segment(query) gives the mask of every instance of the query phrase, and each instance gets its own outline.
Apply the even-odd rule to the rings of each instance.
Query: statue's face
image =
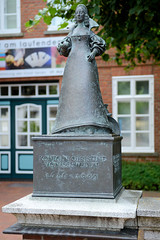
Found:
[[[85,17],[85,13],[82,7],[78,7],[76,10],[75,14],[76,16],[77,22],[83,22]]]

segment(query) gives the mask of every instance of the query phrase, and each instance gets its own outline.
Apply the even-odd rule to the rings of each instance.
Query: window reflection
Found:
[[[130,102],[118,102],[118,114],[130,114]]]
[[[136,84],[136,94],[139,95],[148,94],[149,92],[149,81],[137,81]]]
[[[1,108],[1,118],[8,118],[8,108]]]
[[[149,112],[149,102],[137,101],[136,104],[136,114],[148,114]]]
[[[123,81],[125,82],[118,82],[118,95],[129,95],[130,93],[130,82]]]
[[[136,117],[136,130],[149,130],[149,117]]]
[[[145,147],[149,146],[149,134],[147,133],[136,133],[136,146],[139,147],[140,146],[141,147]]]
[[[18,107],[17,110],[17,115],[18,119],[21,119],[29,117],[28,116],[27,106],[21,106],[23,107]]]
[[[9,146],[9,136],[7,135],[1,135],[0,138],[1,142],[1,146],[4,147],[5,147]]]
[[[24,135],[19,135],[18,138],[18,146],[28,146],[28,136]]]

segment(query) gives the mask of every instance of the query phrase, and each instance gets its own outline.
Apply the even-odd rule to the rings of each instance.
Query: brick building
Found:
[[[25,0],[11,0],[13,1],[2,0],[0,8],[0,113],[0,178],[12,179],[25,178],[32,178],[33,168],[33,153],[31,137],[38,134],[49,134],[55,118],[59,97],[59,90],[61,86],[63,70],[66,59],[57,54],[56,50],[56,46],[61,39],[67,34],[67,30],[57,31],[57,24],[60,19],[54,19],[52,25],[48,27],[42,22],[32,31],[27,32],[25,28],[25,23],[29,18],[33,18],[36,13],[46,5],[43,1],[35,0],[31,1]],[[112,61],[106,63],[98,56],[97,61],[99,73],[100,86],[104,103],[109,105],[108,109],[119,122],[122,134],[124,138],[122,150],[124,159],[136,161],[160,161],[160,67],[149,62],[145,64],[138,65],[135,69],[128,72],[124,71],[125,61],[122,66],[118,66]],[[110,54],[114,56],[114,51],[110,49]]]

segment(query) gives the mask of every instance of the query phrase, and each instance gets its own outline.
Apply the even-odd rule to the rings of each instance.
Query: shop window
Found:
[[[1,0],[0,9],[0,27],[1,33],[19,33],[20,31],[20,0]]]
[[[122,152],[154,152],[154,95],[153,93],[154,89],[153,84],[154,86],[154,77],[151,75],[145,76],[135,76],[113,77],[113,116],[119,123],[121,131],[121,135],[123,136],[122,145]]]

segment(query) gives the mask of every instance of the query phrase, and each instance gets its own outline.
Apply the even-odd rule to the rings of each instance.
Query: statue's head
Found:
[[[77,25],[79,21],[80,22],[84,22],[84,23],[86,27],[89,27],[89,20],[88,11],[85,5],[83,4],[79,4],[76,9],[75,14],[75,21]]]

